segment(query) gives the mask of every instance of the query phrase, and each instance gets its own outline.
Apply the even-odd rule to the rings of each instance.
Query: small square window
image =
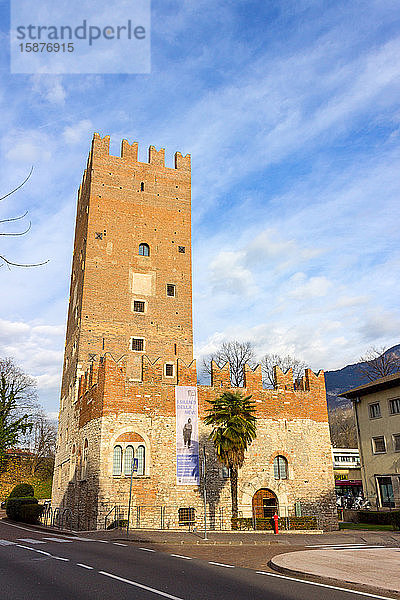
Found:
[[[379,402],[375,403],[369,404],[369,415],[371,419],[381,417],[380,403]]]
[[[167,296],[171,297],[175,297],[176,293],[176,286],[173,284],[167,284],[166,290]]]
[[[178,246],[178,251],[181,253],[185,253],[185,247],[183,246]]]
[[[386,446],[384,436],[380,436],[378,437],[372,438],[373,444],[373,450],[375,454],[380,453],[386,453]]]
[[[101,240],[103,237],[103,233],[101,232],[96,232],[95,235],[95,239],[97,239]]]
[[[396,434],[393,434],[394,451],[396,452],[400,452],[400,433]]]
[[[165,376],[168,377],[173,377],[174,375],[174,366],[172,363],[169,363],[165,364]]]
[[[398,399],[393,399],[389,401],[389,406],[390,414],[400,414],[400,398],[396,398]]]
[[[144,301],[134,300],[134,312],[143,313],[145,312],[145,303]]]
[[[133,351],[137,351],[140,352],[144,351],[144,338],[132,338],[131,344],[131,348]]]

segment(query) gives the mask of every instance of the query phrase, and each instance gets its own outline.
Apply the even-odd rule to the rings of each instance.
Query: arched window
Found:
[[[149,245],[145,243],[141,243],[139,246],[139,255],[144,256],[149,256],[150,254],[150,250]]]
[[[144,182],[141,182],[140,186],[140,190],[143,191],[144,191]]]
[[[138,460],[138,466],[137,475],[144,475],[145,473],[145,446],[141,445],[137,447],[136,456]]]
[[[75,478],[76,458],[76,448],[75,444],[73,444],[72,449],[70,461],[70,481],[73,481]]]
[[[86,438],[84,443],[83,458],[82,474],[81,478],[86,480],[87,474],[88,452],[88,441]]]
[[[127,446],[124,453],[124,474],[125,476],[129,476],[131,475],[132,463],[134,456],[134,451],[132,446]]]
[[[117,476],[121,475],[122,467],[122,449],[120,445],[114,447],[113,456],[113,476]]]
[[[274,467],[274,478],[277,479],[287,479],[288,477],[288,464],[287,459],[283,456],[279,455],[277,456],[276,456],[273,463]]]

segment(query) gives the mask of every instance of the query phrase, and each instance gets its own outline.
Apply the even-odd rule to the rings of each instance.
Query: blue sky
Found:
[[[46,266],[34,269],[1,269],[0,356],[11,355],[38,380],[40,398],[48,412],[57,412],[72,250],[76,197],[93,131],[111,135],[113,153],[118,155],[121,138],[140,141],[140,159],[145,161],[149,144],[165,148],[169,165],[176,150],[192,154],[193,200],[193,247],[195,355],[199,358],[227,339],[251,339],[260,356],[266,352],[293,353],[315,369],[336,369],[356,360],[371,344],[392,345],[399,342],[399,298],[400,94],[400,13],[397,1],[239,0],[212,1],[152,0],[152,69],[149,75],[10,75],[8,47],[9,3],[0,1],[1,32],[0,95],[0,196],[19,183],[34,165],[34,173],[25,188],[0,205],[0,219],[29,211],[33,229],[23,238],[1,237],[2,254],[17,262],[51,260]]]

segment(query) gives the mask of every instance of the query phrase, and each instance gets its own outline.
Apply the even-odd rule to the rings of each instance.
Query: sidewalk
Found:
[[[400,548],[388,548],[382,547],[371,549],[318,549],[292,552],[280,554],[270,559],[269,564],[273,569],[290,576],[301,576],[307,575],[332,580],[333,585],[339,585],[343,582],[362,585],[383,590],[400,593]]]

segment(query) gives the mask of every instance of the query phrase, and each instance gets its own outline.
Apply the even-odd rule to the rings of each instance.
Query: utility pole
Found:
[[[202,465],[203,483],[204,506],[204,540],[208,540],[207,535],[207,516],[206,512],[207,506],[207,501],[206,478],[206,449],[204,444],[203,449]]]
[[[132,489],[133,477],[133,473],[138,471],[138,459],[133,457],[132,462],[131,468],[130,489],[129,498],[128,511],[127,524],[127,528],[126,532],[128,538],[129,535],[129,525],[130,521],[131,503]]]

